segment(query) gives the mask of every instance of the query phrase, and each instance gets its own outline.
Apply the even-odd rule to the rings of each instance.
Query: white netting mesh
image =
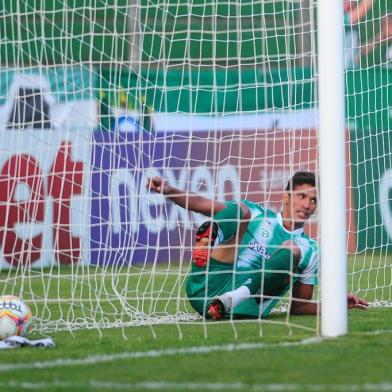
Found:
[[[278,211],[288,178],[297,170],[317,170],[316,3],[310,0],[296,1],[185,1],[24,0],[2,4],[0,55],[2,64],[0,91],[1,128],[0,147],[1,293],[21,295],[32,305],[39,330],[137,325],[200,320],[185,298],[184,280],[189,268],[194,231],[204,218],[179,208],[144,189],[147,177],[161,175],[176,187],[221,200],[246,198]],[[346,72],[348,177],[349,225],[350,281],[352,290],[379,304],[391,303],[391,265],[388,254],[392,234],[390,112],[391,73],[388,43],[392,31],[387,0],[346,3]],[[316,236],[317,215],[306,229]],[[280,320],[290,325],[289,315]]]

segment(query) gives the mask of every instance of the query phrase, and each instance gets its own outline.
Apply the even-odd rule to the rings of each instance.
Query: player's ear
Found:
[[[283,204],[287,205],[289,203],[290,199],[290,193],[286,191],[283,196]]]

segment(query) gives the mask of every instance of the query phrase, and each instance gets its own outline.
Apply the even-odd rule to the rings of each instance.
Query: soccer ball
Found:
[[[18,297],[9,295],[0,296],[0,340],[4,340],[8,337],[16,335],[19,336],[25,336],[31,327],[32,321],[32,313],[28,305]]]

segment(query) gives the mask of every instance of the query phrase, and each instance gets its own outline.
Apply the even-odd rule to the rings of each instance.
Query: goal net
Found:
[[[19,295],[29,303],[36,317],[35,329],[42,332],[69,329],[118,327],[167,323],[199,323],[209,325],[190,305],[185,290],[185,280],[190,271],[196,228],[208,218],[178,206],[146,188],[147,179],[158,175],[185,194],[192,192],[217,201],[247,200],[279,213],[287,181],[297,170],[318,172],[316,18],[317,2],[262,0],[229,1],[115,0],[36,1],[3,2],[0,49],[1,62],[0,205],[0,293]],[[388,44],[392,29],[386,0],[375,0],[357,21],[353,21],[357,2],[345,2],[346,113],[348,269],[349,289],[375,304],[385,306],[391,303],[391,265],[389,251],[392,234],[392,176],[390,130],[391,73]],[[276,318],[256,318],[260,324],[274,323],[318,330],[318,321],[303,321],[284,312],[290,301],[290,288],[275,306]],[[318,240],[318,213],[304,227],[311,238]],[[291,288],[298,273],[292,273],[288,284]],[[255,253],[264,252],[253,243]],[[236,325],[232,314],[227,321]],[[316,285],[314,299],[319,297]]]

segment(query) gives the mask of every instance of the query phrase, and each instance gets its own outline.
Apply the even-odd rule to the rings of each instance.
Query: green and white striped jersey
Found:
[[[304,233],[303,227],[293,231],[289,231],[284,228],[281,214],[275,212],[255,203],[244,200],[242,202],[248,207],[251,213],[251,219],[241,242],[236,263],[237,270],[253,270],[262,269],[264,264],[268,270],[268,261],[273,253],[279,248],[282,243],[288,240],[294,241],[301,250],[301,258],[297,269],[295,272],[295,280],[306,284],[313,285],[317,285],[318,243]],[[219,238],[221,243],[222,238],[220,234]],[[228,204],[232,203],[235,201],[226,203]]]

